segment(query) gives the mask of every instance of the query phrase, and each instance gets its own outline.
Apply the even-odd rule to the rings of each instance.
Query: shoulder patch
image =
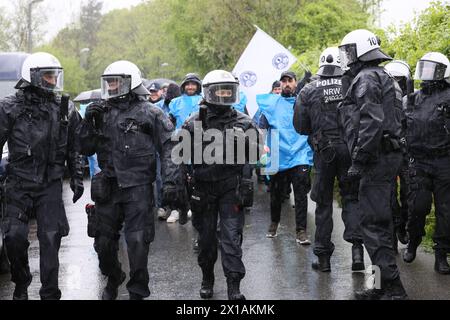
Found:
[[[368,89],[368,86],[366,81],[360,81],[360,83],[356,86],[355,91],[355,93],[358,98],[362,98],[366,93]]]

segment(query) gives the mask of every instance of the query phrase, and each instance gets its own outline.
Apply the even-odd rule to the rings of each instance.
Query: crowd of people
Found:
[[[15,283],[13,299],[28,300],[27,289],[32,279],[28,262],[28,224],[31,211],[36,215],[40,250],[41,299],[60,299],[58,254],[62,237],[68,236],[69,228],[62,198],[63,171],[68,167],[74,203],[83,195],[83,160],[88,156],[91,163],[91,197],[95,204],[89,216],[89,236],[93,237],[101,271],[108,279],[101,299],[112,300],[117,298],[119,286],[127,279],[118,257],[119,239],[122,233],[127,244],[130,273],[126,286],[131,300],[150,296],[148,264],[149,246],[155,236],[155,211],[158,219],[184,224],[190,215],[197,234],[196,249],[201,270],[200,297],[206,300],[214,296],[214,269],[219,247],[230,300],[245,300],[239,286],[247,271],[241,257],[245,214],[253,204],[253,171],[257,173],[257,180],[266,183],[270,192],[270,217],[266,238],[275,238],[281,219],[283,201],[293,192],[295,208],[296,240],[301,245],[311,245],[307,232],[308,192],[316,205],[313,251],[317,258],[310,267],[319,272],[331,272],[334,185],[337,178],[342,205],[342,217],[345,227],[344,240],[352,244],[352,271],[365,270],[364,247],[368,252],[372,265],[379,266],[382,286],[355,292],[355,298],[365,300],[408,299],[396,262],[397,242],[408,244],[402,260],[412,263],[425,232],[425,219],[434,203],[436,220],[434,237],[435,271],[444,275],[450,274],[447,256],[450,250],[450,63],[446,55],[431,51],[418,60],[414,78],[406,62],[393,59],[381,50],[379,37],[367,30],[359,29],[346,34],[339,47],[327,47],[319,57],[319,69],[315,75],[307,74],[300,82],[294,72],[285,70],[273,84],[270,92],[257,95],[258,110],[252,118],[248,115],[246,98],[239,85],[239,77],[225,70],[213,70],[202,79],[195,73],[188,73],[179,86],[175,83],[145,82],[138,67],[131,62],[122,60],[110,64],[101,75],[101,98],[81,103],[80,113],[62,92],[63,66],[49,53],[34,53],[25,60],[16,94],[0,101],[0,141],[9,145],[9,162],[3,184],[3,211],[2,228],[11,269],[11,281]],[[191,141],[190,150],[183,150],[181,166],[173,157],[179,135]],[[218,132],[232,134],[234,139],[223,138],[222,150],[211,148],[211,138]],[[196,155],[209,153],[215,161],[196,161]],[[414,79],[420,83],[420,89],[414,90]],[[252,150],[257,150],[257,159],[252,158]]]

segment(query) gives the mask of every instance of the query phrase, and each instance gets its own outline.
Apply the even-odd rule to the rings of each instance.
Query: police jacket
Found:
[[[75,131],[81,120],[81,116],[71,104],[68,111],[68,115],[62,115],[60,107],[61,101],[59,96],[49,94],[45,95],[32,88],[26,88],[18,91],[15,95],[7,97],[0,101],[0,148],[7,142],[9,151],[8,160],[6,171],[8,176],[16,176],[26,180],[38,183],[43,183],[63,178],[66,160],[71,177],[82,179],[83,158],[79,154],[75,145]]]
[[[430,94],[425,94],[422,89],[414,93],[404,100],[405,104],[406,124],[406,137],[409,153],[413,156],[432,156],[440,153],[449,155],[450,145],[450,87],[440,90],[435,90]]]
[[[199,112],[196,112],[187,119],[182,128],[191,134],[191,154],[190,161],[193,167],[195,181],[203,181],[207,182],[224,180],[233,176],[242,175],[244,166],[251,164],[255,164],[259,159],[263,144],[263,139],[250,117],[232,108],[222,109],[216,108],[202,104]],[[221,142],[223,147],[223,153],[220,157],[222,161],[219,160],[212,164],[208,164],[203,156],[211,155],[211,138],[207,137],[209,129],[210,134],[217,130],[222,133],[223,140],[214,142]],[[244,156],[239,153],[239,138],[235,139],[230,135],[227,136],[227,131],[237,137],[243,137],[244,133],[249,135],[245,140]],[[202,155],[202,159],[195,158],[200,154]],[[227,161],[227,154],[232,161]],[[232,142],[227,143],[227,139],[231,139]],[[219,156],[213,152],[212,156]],[[195,141],[202,141],[196,144]],[[230,151],[232,147],[235,151]],[[252,153],[254,158],[250,158]]]
[[[310,136],[309,142],[314,149],[319,148],[316,152],[320,150],[320,146],[326,146],[328,142],[339,143],[343,143],[339,132],[337,116],[337,106],[343,100],[342,83],[341,77],[322,77],[308,84],[300,91],[300,93],[295,105],[294,118],[294,127],[299,134]]]
[[[101,125],[95,128],[92,122],[83,119],[78,136],[82,154],[89,156],[97,153],[99,166],[106,177],[117,178],[119,188],[125,188],[152,183],[156,176],[156,169],[155,154],[157,150],[161,159],[161,167],[164,184],[177,184],[180,178],[180,174],[178,169],[171,159],[171,151],[174,144],[171,140],[171,134],[175,128],[167,116],[165,116],[162,110],[146,101],[141,101],[133,95],[123,101],[117,102],[109,101],[103,104],[104,111]]]
[[[381,67],[377,66],[363,66],[359,72],[350,84],[343,101],[338,108],[338,116],[344,139],[352,156],[353,161],[364,164],[371,162],[376,162],[381,153],[389,152],[396,148],[400,149],[398,145],[399,141],[402,136],[402,120],[405,118],[402,110],[402,92],[396,81]]]

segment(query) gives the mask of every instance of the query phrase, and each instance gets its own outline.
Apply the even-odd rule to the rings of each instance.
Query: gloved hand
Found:
[[[361,164],[353,162],[347,173],[349,178],[354,180],[358,180],[361,179],[361,175],[362,171],[363,168]]]
[[[442,108],[444,116],[444,117],[449,118],[450,118],[450,106],[447,104],[442,104]]]
[[[72,178],[70,182],[70,187],[74,194],[73,197],[73,203],[75,203],[80,199],[84,192],[83,180],[79,178]]]
[[[105,110],[103,106],[101,104],[95,103],[91,103],[87,108],[85,114],[85,120],[88,122],[92,122],[94,119],[94,126],[98,129],[100,129],[101,124]]]

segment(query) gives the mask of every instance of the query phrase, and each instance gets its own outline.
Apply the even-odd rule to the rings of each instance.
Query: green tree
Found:
[[[396,58],[404,60],[410,65],[414,72],[417,61],[426,53],[432,51],[437,51],[442,53],[448,57],[450,54],[450,5],[440,2],[433,2],[429,8],[415,18],[414,21],[405,25],[399,30],[392,27],[389,30],[392,40],[387,42],[386,49],[387,53]]]

